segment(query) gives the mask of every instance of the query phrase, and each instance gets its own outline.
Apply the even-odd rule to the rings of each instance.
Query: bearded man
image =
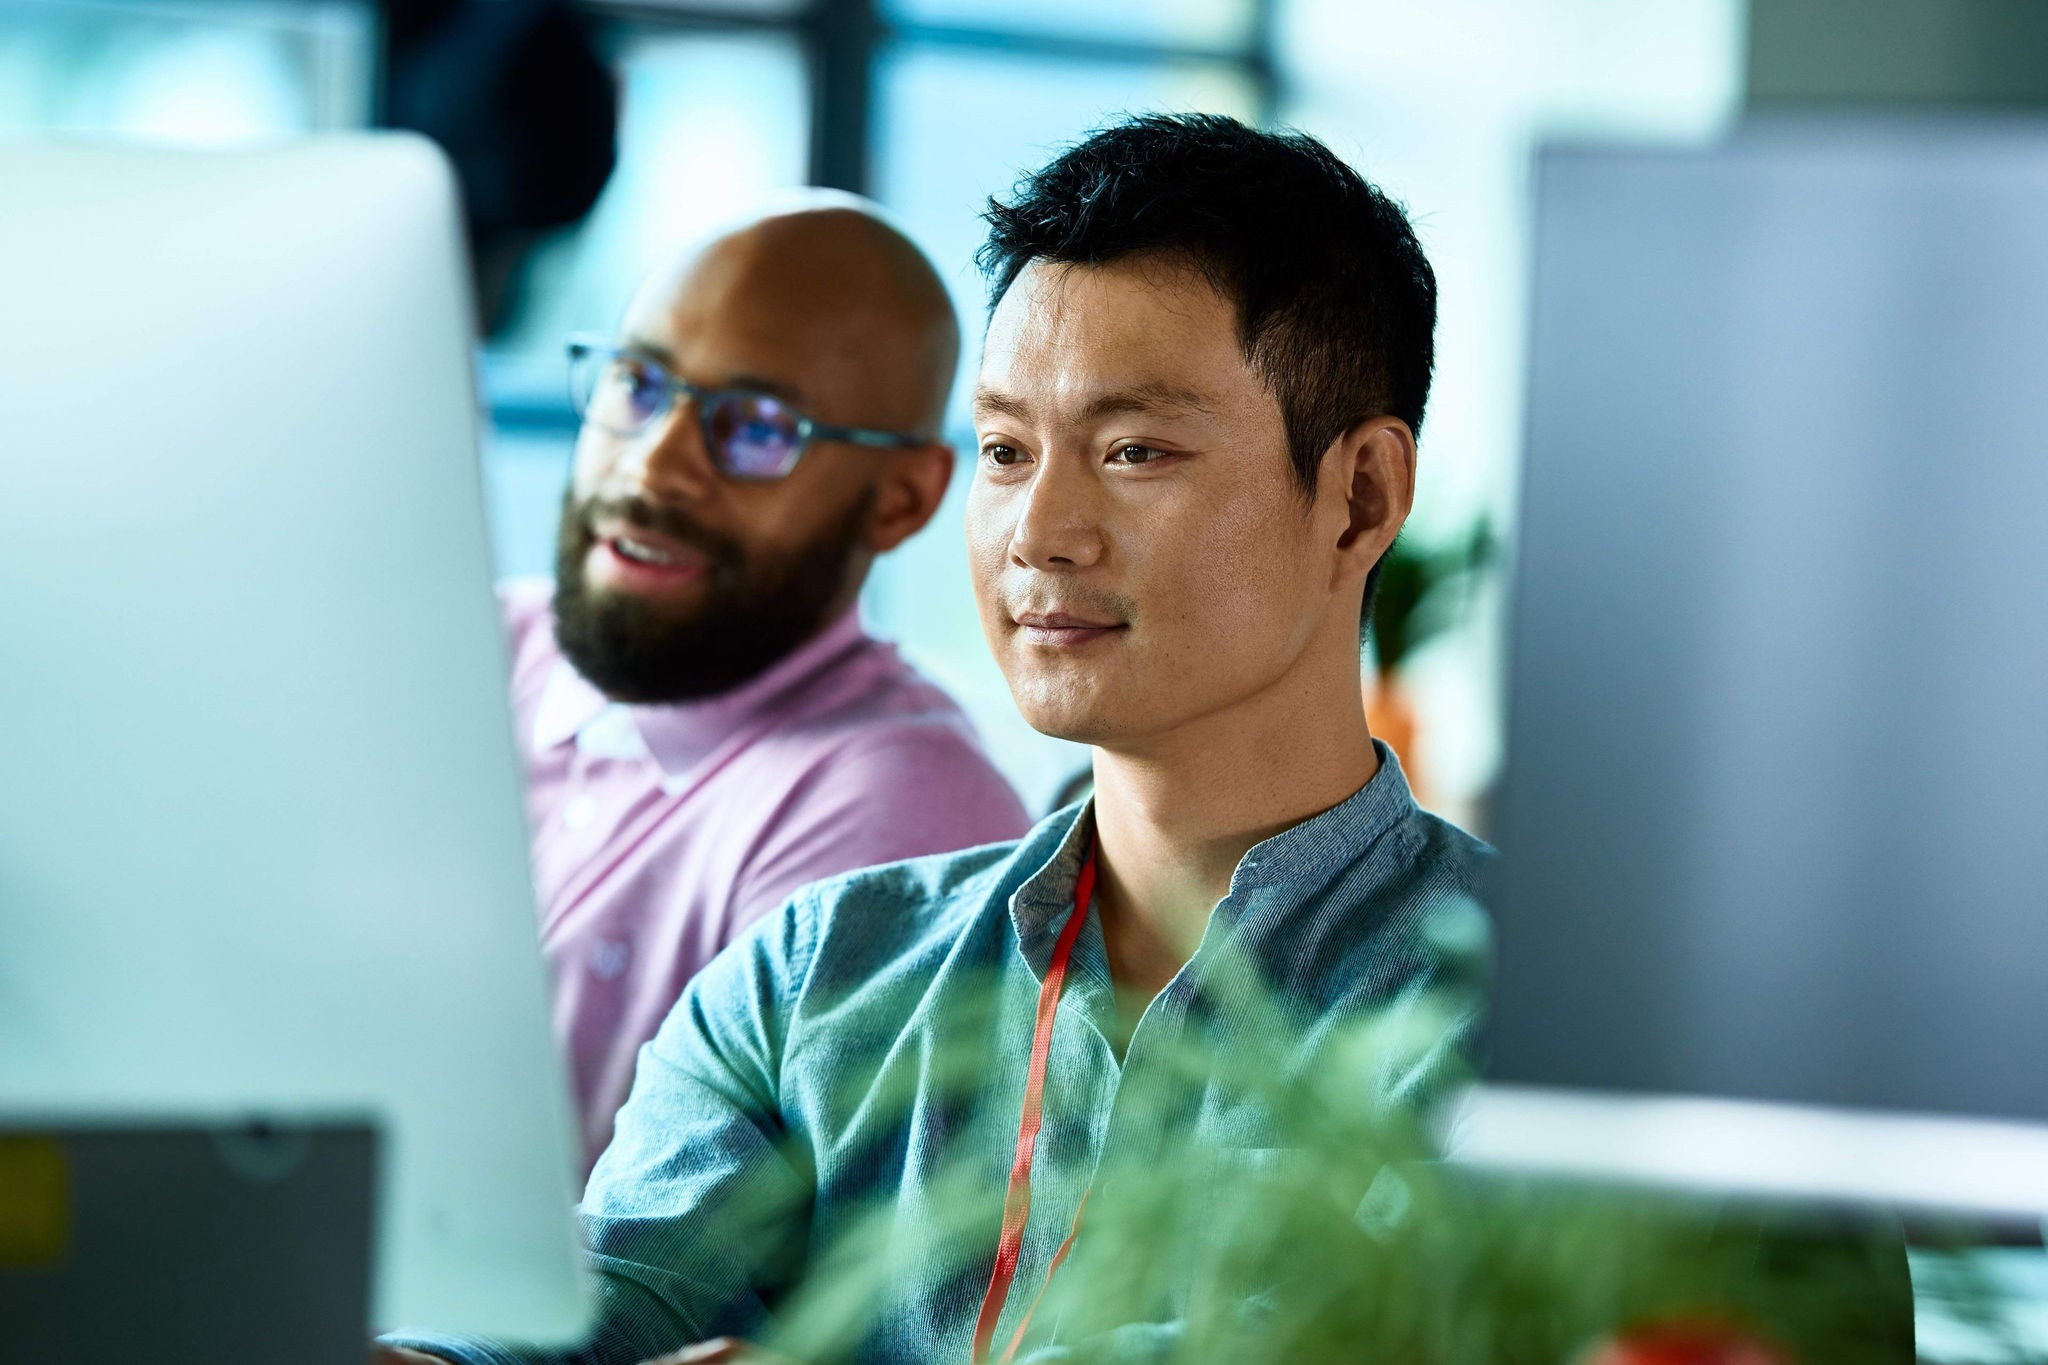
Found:
[[[954,702],[861,628],[855,601],[872,561],[923,528],[943,499],[954,457],[939,434],[959,349],[958,325],[940,279],[914,244],[856,203],[829,202],[758,219],[648,281],[628,310],[618,337],[571,343],[573,386],[583,423],[560,527],[556,580],[512,584],[504,592],[543,941],[553,978],[556,1028],[570,1062],[587,1170],[609,1141],[637,1059],[690,978],[739,932],[807,882],[865,866],[1017,837],[1029,822]]]

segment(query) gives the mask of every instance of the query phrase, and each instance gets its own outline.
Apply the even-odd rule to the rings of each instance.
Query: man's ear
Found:
[[[1348,517],[1337,542],[1341,573],[1363,580],[1390,547],[1413,507],[1416,464],[1416,440],[1410,427],[1399,418],[1384,416],[1368,419],[1343,433],[1326,459],[1325,474],[1343,482]]]
[[[935,442],[890,453],[877,481],[874,505],[868,520],[867,547],[878,555],[896,547],[928,523],[943,501],[954,466],[955,454],[950,444]]]

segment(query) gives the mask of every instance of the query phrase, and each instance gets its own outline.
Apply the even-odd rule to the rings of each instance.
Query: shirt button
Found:
[[[593,973],[603,980],[616,980],[625,972],[630,954],[630,946],[627,941],[599,938],[591,948],[588,957],[589,966]]]
[[[580,829],[590,824],[597,814],[597,800],[588,794],[579,794],[566,803],[561,814],[562,823],[569,829]]]

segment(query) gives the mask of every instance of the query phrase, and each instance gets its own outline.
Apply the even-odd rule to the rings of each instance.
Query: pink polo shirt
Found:
[[[609,703],[556,650],[547,581],[523,579],[502,589],[511,646],[513,707],[527,772],[533,872],[540,909],[542,945],[554,980],[554,1025],[570,1063],[587,1169],[610,1139],[614,1114],[628,1093],[638,1050],[654,1034],[688,979],[744,928],[807,882],[864,866],[1019,837],[1030,823],[1011,788],[990,764],[958,706],[847,615],[755,680],[715,699],[671,706]]]

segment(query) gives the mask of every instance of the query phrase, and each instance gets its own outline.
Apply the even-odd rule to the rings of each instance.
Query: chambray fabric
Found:
[[[904,1257],[858,1360],[965,1362],[990,1269],[1017,1131],[1039,988],[1092,835],[1092,813],[1085,804],[1051,815],[1020,841],[873,868],[808,886],[699,974],[640,1058],[633,1090],[586,1192],[581,1215],[601,1285],[598,1327],[582,1351],[564,1356],[524,1353],[481,1342],[406,1336],[402,1343],[471,1365],[548,1361],[627,1365],[717,1334],[759,1338],[789,1291],[877,1218],[892,1255]],[[1382,745],[1378,775],[1344,803],[1257,845],[1242,859],[1189,964],[1143,1012],[1120,1063],[1104,940],[1092,906],[1076,944],[1052,1036],[1045,1105],[1020,1266],[995,1340],[1005,1342],[1035,1295],[1103,1156],[1141,1160],[1167,1143],[1260,1148],[1260,1116],[1222,1084],[1169,1087],[1166,1106],[1140,1082],[1191,1043],[1226,1054],[1248,1025],[1224,964],[1248,964],[1302,1058],[1338,1021],[1420,999],[1454,970],[1431,925],[1446,905],[1469,911],[1488,847],[1416,807],[1395,756]],[[1390,1100],[1422,1103],[1463,1030],[1453,1026],[1440,1043],[1370,1079]],[[1058,1346],[1057,1323],[1032,1322],[1033,1348]]]

